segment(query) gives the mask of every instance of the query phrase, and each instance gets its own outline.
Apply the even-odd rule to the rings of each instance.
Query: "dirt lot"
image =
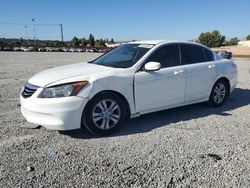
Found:
[[[224,46],[226,47],[214,48],[212,49],[216,51],[225,50],[231,52],[232,52],[234,58],[235,57],[245,57],[250,58],[250,47],[234,46]]]
[[[109,137],[103,138],[94,137],[78,130],[63,132],[45,130],[44,128],[36,129],[20,128],[25,122],[20,112],[19,95],[22,84],[28,80],[32,75],[42,70],[61,65],[92,59],[100,54],[76,53],[0,53],[0,167],[0,187],[109,187],[216,187],[250,187],[250,77],[249,73],[250,59],[236,59],[239,69],[239,84],[235,91],[221,108],[212,108],[203,103],[150,114],[132,120],[126,123],[121,131]]]

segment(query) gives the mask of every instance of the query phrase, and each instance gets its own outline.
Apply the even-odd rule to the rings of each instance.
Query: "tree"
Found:
[[[198,39],[198,42],[209,47],[212,47],[212,36],[210,32],[205,32],[207,33],[201,33]]]
[[[219,31],[217,30],[215,30],[211,32],[201,33],[198,39],[198,42],[209,47],[219,47],[223,45],[225,41],[225,36],[221,35]]]
[[[95,46],[95,40],[93,35],[91,33],[89,36],[89,44],[91,47]]]
[[[101,39],[95,41],[95,46],[99,48],[102,47],[106,46],[105,45],[105,39],[104,41],[101,37]]]
[[[21,47],[23,43],[23,38],[22,37],[19,39],[20,45]]]
[[[115,43],[113,38],[112,37],[110,41],[108,41],[112,44]]]
[[[225,36],[222,36],[218,30],[214,30],[212,33],[212,34],[214,41],[214,46],[212,47],[218,47],[222,46],[225,41]]]
[[[95,47],[100,48],[101,46],[101,41],[100,40],[96,40],[95,43]]]
[[[226,46],[233,46],[238,44],[239,40],[237,37],[233,37],[235,38],[232,38],[224,44],[226,44]]]
[[[250,33],[246,38],[246,40],[250,40]]]
[[[102,47],[105,47],[105,43],[107,43],[104,41],[106,40],[101,38],[100,41]]]
[[[73,37],[73,39],[71,41],[71,45],[75,47],[78,46],[79,46],[79,39],[77,37]]]
[[[80,45],[85,47],[86,45],[87,47],[88,41],[84,38],[83,38],[79,39],[79,41]]]

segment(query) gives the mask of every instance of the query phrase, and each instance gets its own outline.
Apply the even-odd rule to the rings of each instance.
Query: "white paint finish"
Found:
[[[67,65],[50,69],[43,71],[33,76],[28,82],[35,85],[42,87],[44,87],[51,83],[56,82],[62,80],[66,78],[70,78],[75,77],[80,75],[84,75],[87,76],[93,74],[102,73],[108,72],[114,70],[114,68],[106,67],[88,63],[79,63],[77,64]]]
[[[28,122],[36,124],[41,125],[48,129],[61,130],[68,130],[80,128],[82,111],[88,100],[78,97],[70,97],[43,99],[31,96],[33,97],[25,99],[20,95],[21,108],[21,112]]]
[[[173,43],[178,43],[178,41],[159,41],[154,41],[132,42],[146,45],[151,44],[155,45],[132,67],[126,69],[106,67],[104,66],[82,63],[50,69],[37,74],[30,79],[29,83],[42,87],[48,87],[72,82],[87,81],[90,83],[75,97],[43,99],[37,98],[42,89],[40,88],[29,98],[24,99],[21,95],[21,107],[23,115],[29,122],[42,125],[47,128],[51,129],[64,130],[74,129],[80,127],[82,113],[87,102],[100,92],[108,90],[117,92],[124,96],[128,103],[131,113],[131,117],[135,117],[142,114],[204,101],[207,101],[213,85],[219,78],[224,77],[229,78],[231,89],[231,93],[237,83],[237,73],[231,60],[226,60],[218,59],[214,62],[203,63],[190,65],[185,65],[168,68],[163,68],[157,71],[138,71],[146,59],[156,50],[161,46]],[[188,42],[179,42],[183,44]]]
[[[141,71],[135,73],[135,94],[136,108],[136,112],[141,112],[153,109],[175,105],[180,104],[184,102],[185,84],[185,66],[179,66],[177,67],[165,68],[158,71],[147,71],[149,72]]]
[[[144,70],[151,71],[156,71],[160,69],[161,68],[161,64],[157,62],[149,62],[147,63],[146,63],[144,67],[146,69]]]
[[[238,76],[237,65],[231,60],[227,60],[223,59],[225,60],[217,61],[218,70],[217,79],[221,77],[225,77],[229,79],[231,88],[230,87],[230,92],[232,92],[235,88],[237,84],[238,80]]]
[[[76,82],[80,80],[82,81],[86,80],[90,83],[78,94],[79,97],[91,99],[92,98],[98,93],[104,91],[115,91],[123,95],[127,100],[129,104],[131,113],[135,113],[134,101],[133,96],[133,78],[134,74],[133,71],[125,69],[120,69],[112,68],[113,69],[112,71],[104,72],[96,72],[95,74],[89,75],[82,75],[74,77],[68,78],[58,81],[54,82],[47,86],[59,85],[65,83],[69,83]],[[103,67],[105,66],[101,66],[99,67]]]
[[[202,63],[196,64],[186,65],[186,72],[187,70],[186,77],[186,87],[185,98],[185,102],[194,101],[204,99],[208,99],[208,98],[210,94],[210,89],[214,84],[216,78],[217,72],[217,66],[215,62],[208,62],[206,63]]]
[[[144,41],[139,41],[129,42],[132,44],[148,44],[155,45],[165,41],[167,40],[142,40]]]

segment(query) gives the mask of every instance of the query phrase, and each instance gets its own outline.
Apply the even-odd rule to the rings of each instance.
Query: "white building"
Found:
[[[111,44],[105,43],[106,46],[110,48],[114,48],[120,45],[122,43],[113,43]]]
[[[127,41],[116,41],[116,43],[112,43],[108,44],[110,43],[105,43],[106,46],[110,48],[114,48],[122,44],[125,44],[133,41],[129,40]]]
[[[247,41],[240,41],[238,42],[238,46],[246,47],[250,47],[250,40],[245,40]]]

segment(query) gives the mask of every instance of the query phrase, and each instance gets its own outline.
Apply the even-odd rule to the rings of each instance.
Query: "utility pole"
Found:
[[[36,36],[35,23],[35,19],[33,17],[32,21],[33,23],[34,37],[34,45],[36,48]]]
[[[61,32],[61,38],[62,46],[64,44],[63,37],[63,25],[61,24],[59,24]]]
[[[28,39],[27,26],[25,24],[25,39],[28,40]]]

